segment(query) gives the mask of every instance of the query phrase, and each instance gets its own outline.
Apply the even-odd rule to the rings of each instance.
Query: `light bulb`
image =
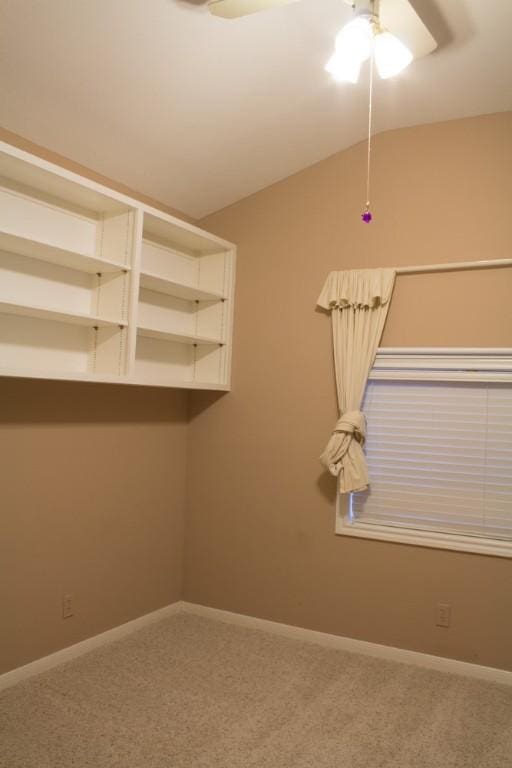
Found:
[[[375,39],[375,61],[378,72],[381,78],[385,79],[397,74],[408,66],[413,57],[411,51],[397,38],[389,32],[380,32]]]
[[[330,73],[335,80],[339,82],[344,82],[356,83],[358,80],[362,62],[354,57],[336,51],[329,60],[325,66],[325,70]]]

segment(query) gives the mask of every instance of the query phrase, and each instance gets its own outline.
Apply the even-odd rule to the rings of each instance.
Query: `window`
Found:
[[[383,350],[379,352],[366,391],[363,406],[368,422],[366,449],[370,478],[369,491],[338,497],[337,533],[512,557],[512,350],[448,350]]]

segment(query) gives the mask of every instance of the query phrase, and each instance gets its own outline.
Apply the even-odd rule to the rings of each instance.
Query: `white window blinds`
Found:
[[[512,387],[510,383],[413,381],[394,381],[369,381],[363,406],[368,422],[366,450],[370,479],[370,491],[351,495],[347,522],[372,526],[388,526],[512,541]]]

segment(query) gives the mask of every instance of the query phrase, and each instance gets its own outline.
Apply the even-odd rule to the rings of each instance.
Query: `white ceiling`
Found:
[[[367,85],[335,85],[322,68],[332,49],[336,32],[352,14],[343,0],[306,0],[236,20],[217,19],[191,0],[0,0],[0,125],[198,218],[218,209],[364,138],[366,129]],[[412,0],[441,44],[437,52],[414,63],[395,80],[376,82],[375,131],[512,109],[512,0]]]

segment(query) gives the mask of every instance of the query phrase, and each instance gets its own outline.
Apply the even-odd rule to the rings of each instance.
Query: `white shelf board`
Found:
[[[214,292],[205,291],[195,287],[176,282],[149,272],[141,272],[140,279],[140,285],[144,288],[169,295],[186,300],[196,301],[218,301],[225,298],[222,294]]]
[[[221,391],[225,392],[230,391],[230,386],[225,384],[221,384],[210,382],[200,382],[192,380],[169,379],[165,377],[150,377],[139,375],[135,375],[126,380],[126,383],[141,386],[147,386],[171,388],[189,389],[206,390]]]
[[[131,376],[120,374],[119,376],[100,373],[89,373],[73,371],[71,377],[69,371],[53,370],[44,370],[0,367],[0,375],[11,378],[61,380],[67,381],[72,380],[88,383],[96,383],[119,384],[137,386],[150,386],[172,388],[200,389],[222,391],[230,391],[229,385],[206,382],[198,382],[191,380],[169,379],[165,377],[154,378],[135,375]]]
[[[124,384],[132,386],[137,386],[182,389],[209,389],[221,392],[230,392],[229,384],[216,384],[210,381],[196,381],[176,379],[158,378],[146,376],[128,376],[121,374],[117,376],[101,373],[81,373],[73,370],[73,381],[79,381],[90,384]],[[17,379],[49,379],[53,381],[70,381],[70,371],[37,370],[32,368],[0,368],[0,376],[6,376]]]
[[[96,327],[126,326],[125,322],[118,319],[111,319],[83,313],[74,313],[55,310],[39,306],[0,301],[0,313],[5,314],[29,317],[45,320],[61,322],[76,325]]]
[[[112,383],[116,384],[123,383],[132,383],[126,376],[100,373],[91,373],[87,372],[73,371],[71,375],[69,371],[48,369],[50,370],[15,368],[0,368],[0,376],[5,376],[11,378],[61,380],[67,381],[71,380],[89,383]]]
[[[144,326],[139,326],[137,330],[138,334],[141,336],[192,345],[194,344],[201,345],[215,345],[217,346],[225,344],[219,339],[191,334],[178,333],[167,331],[162,329],[152,328]]]
[[[228,251],[234,248],[232,244],[193,225],[179,220],[171,216],[150,207],[144,206],[143,238],[194,255],[202,255]]]
[[[87,273],[94,274],[99,272],[104,273],[112,273],[131,270],[129,266],[109,260],[101,259],[84,254],[55,247],[45,243],[21,237],[0,231],[0,250],[25,256]]]

